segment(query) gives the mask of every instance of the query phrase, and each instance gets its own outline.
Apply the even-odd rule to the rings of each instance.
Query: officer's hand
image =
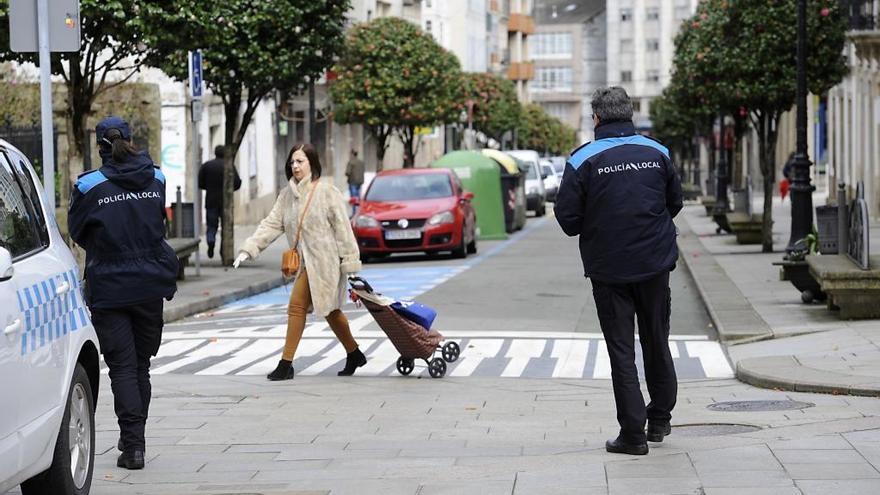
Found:
[[[246,261],[250,259],[250,257],[247,253],[243,252],[242,251],[234,261],[232,265],[234,269],[237,269],[240,265],[241,263]]]

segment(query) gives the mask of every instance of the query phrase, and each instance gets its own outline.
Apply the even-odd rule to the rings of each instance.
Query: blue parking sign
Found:
[[[203,83],[202,60],[202,52],[200,50],[196,51],[190,52],[190,62],[189,66],[190,86],[191,97],[194,99],[201,99],[203,95]]]

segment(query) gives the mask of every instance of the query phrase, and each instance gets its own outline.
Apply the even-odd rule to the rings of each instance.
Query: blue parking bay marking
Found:
[[[16,292],[20,312],[24,315],[25,327],[21,339],[21,353],[24,355],[55,341],[87,325],[88,319],[82,298],[80,281],[75,271],[71,270],[54,275],[31,286],[22,288]],[[57,287],[66,282],[70,288],[63,296],[56,296]]]

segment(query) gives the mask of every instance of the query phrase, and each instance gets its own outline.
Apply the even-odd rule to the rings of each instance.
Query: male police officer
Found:
[[[150,358],[156,354],[160,345],[163,322],[163,298],[169,299],[175,294],[178,261],[174,252],[164,239],[165,178],[146,153],[136,151],[131,144],[131,135],[128,123],[118,117],[108,117],[96,126],[96,136],[103,165],[100,169],[81,174],[72,192],[68,222],[71,237],[86,250],[85,282],[86,298],[109,372],[120,433],[118,466],[130,469],[144,468],[145,428],[151,394],[149,375]]]
[[[632,123],[633,107],[625,90],[619,87],[597,89],[592,98],[596,140],[575,150],[567,163],[555,207],[556,218],[567,236],[578,236],[585,276],[591,279],[599,320],[609,354],[620,435],[606,443],[607,452],[641,455],[648,453],[647,440],[658,442],[670,433],[671,412],[676,402],[677,381],[668,343],[670,308],[669,274],[677,262],[676,229],[671,219],[683,208],[680,181],[666,148],[656,141],[637,134]],[[646,408],[640,389],[634,353],[634,314],[637,318],[647,384],[651,401]],[[647,437],[644,430],[648,421]]]

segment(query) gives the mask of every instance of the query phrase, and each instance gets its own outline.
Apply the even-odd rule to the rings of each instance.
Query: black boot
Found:
[[[214,255],[215,244],[213,243],[208,243],[208,247],[207,252],[208,258],[212,259]]]
[[[661,423],[650,423],[649,421],[647,428],[647,440],[651,442],[662,442],[665,436],[668,436],[671,432],[671,426],[669,422]]]
[[[143,450],[132,450],[120,454],[117,460],[117,467],[119,467],[131,470],[136,470],[143,469],[145,463]]]
[[[356,369],[368,363],[365,356],[358,347],[355,350],[347,354],[346,364],[344,369],[338,372],[338,376],[349,376],[353,375]]]
[[[606,441],[606,451],[610,453],[619,453],[633,455],[646,455],[649,451],[647,443],[635,444],[629,444],[625,443],[618,438]]]
[[[271,381],[289,380],[294,378],[294,369],[292,366],[292,361],[281,359],[276,367],[272,372],[267,375],[267,379]]]

